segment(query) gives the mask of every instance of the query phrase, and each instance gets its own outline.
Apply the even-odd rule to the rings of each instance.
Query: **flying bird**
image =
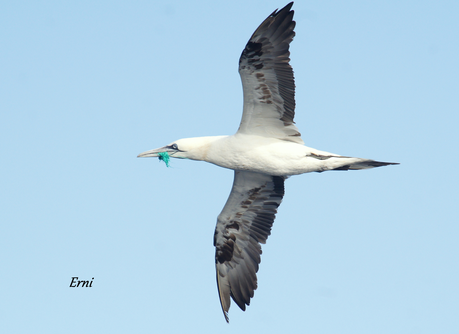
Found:
[[[228,313],[230,306],[230,297],[244,312],[257,287],[257,273],[261,259],[261,244],[266,243],[279,206],[284,195],[284,182],[289,176],[312,172],[359,170],[396,164],[366,159],[343,156],[319,150],[305,146],[299,131],[294,122],[295,98],[295,87],[292,67],[289,65],[290,57],[289,46],[295,34],[293,17],[292,2],[280,10],[276,10],[263,21],[250,38],[239,59],[239,70],[243,87],[243,113],[239,128],[234,135],[201,137],[180,139],[160,148],[141,153],[137,157],[158,157],[168,163],[168,157],[204,161],[226,168],[234,170],[234,182],[228,199],[222,211],[218,217],[214,236],[216,275],[219,297],[225,320],[229,322]]]

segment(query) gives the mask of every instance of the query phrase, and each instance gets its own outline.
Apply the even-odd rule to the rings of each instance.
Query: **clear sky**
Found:
[[[242,92],[237,67],[239,55],[255,28],[275,9],[283,7],[288,1],[176,1],[2,1],[0,5],[0,207],[0,328],[2,333],[327,333],[459,333],[459,192],[458,188],[459,60],[459,1],[297,1],[294,5],[297,28],[290,55],[297,86],[296,122],[308,146],[340,154],[402,163],[398,165],[363,171],[317,173],[291,177],[286,183],[286,194],[264,251],[258,277],[259,287],[246,313],[231,305],[229,325],[225,323],[219,304],[215,279],[213,236],[216,219],[231,189],[233,172],[202,162],[172,160],[170,169],[156,159],[136,159],[137,154],[185,137],[233,134],[239,125],[242,107]],[[72,276],[94,281],[92,288],[69,288]]]

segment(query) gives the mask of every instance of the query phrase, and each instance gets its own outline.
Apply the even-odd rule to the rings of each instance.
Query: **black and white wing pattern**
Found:
[[[284,177],[274,176],[245,171],[235,171],[234,183],[228,199],[222,211],[218,217],[214,238],[214,245],[216,249],[216,272],[219,295],[222,308],[226,321],[229,321],[227,313],[230,307],[230,296],[235,302],[243,311],[249,303],[254,294],[254,291],[257,287],[257,273],[262,251],[259,243],[265,243],[269,235],[279,206],[284,195]]]
[[[294,124],[295,94],[295,86],[292,68],[289,64],[290,58],[289,45],[295,34],[294,30],[295,24],[293,17],[292,2],[279,11],[274,11],[256,30],[248,42],[239,60],[239,72],[242,80],[244,101],[243,114],[238,132],[240,133],[271,137],[303,144],[299,131]]]

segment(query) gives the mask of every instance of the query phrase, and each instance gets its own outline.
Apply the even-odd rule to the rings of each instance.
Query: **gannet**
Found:
[[[230,306],[230,297],[244,312],[257,287],[257,273],[262,252],[260,244],[265,244],[268,237],[279,206],[284,195],[284,181],[291,176],[305,173],[335,170],[357,170],[397,164],[344,156],[306,147],[294,122],[295,90],[293,71],[289,63],[290,58],[289,45],[295,35],[292,2],[280,10],[276,10],[263,21],[253,34],[246,45],[239,60],[239,70],[243,87],[243,113],[239,128],[234,135],[179,139],[163,147],[141,153],[137,157],[169,157],[209,162],[218,166],[234,170],[234,181],[230,195],[222,211],[218,217],[214,237],[216,273],[218,291],[221,305],[225,319],[229,322],[228,313]]]

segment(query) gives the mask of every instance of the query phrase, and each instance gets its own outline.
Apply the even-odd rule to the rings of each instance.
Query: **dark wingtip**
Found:
[[[290,11],[291,7],[292,7],[294,3],[293,1],[289,3],[281,9],[280,10],[278,9],[274,10],[269,16],[270,17],[274,17],[276,16],[281,12],[285,10],[286,11]]]

